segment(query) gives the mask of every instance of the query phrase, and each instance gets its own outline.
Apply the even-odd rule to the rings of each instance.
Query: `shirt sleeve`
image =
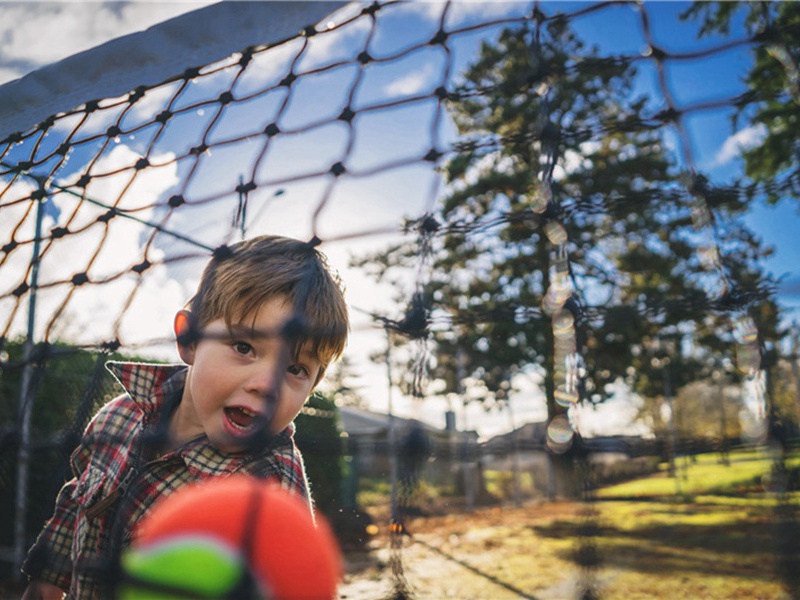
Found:
[[[62,487],[57,497],[53,516],[46,523],[28,554],[26,559],[22,566],[22,571],[31,578],[53,584],[64,590],[69,590],[71,581],[72,563],[70,555],[77,510],[73,497],[74,490],[77,485],[77,479],[72,479]]]
[[[64,590],[69,590],[72,576],[71,548],[75,530],[78,507],[74,498],[79,476],[87,467],[91,454],[88,444],[93,436],[91,422],[80,443],[71,456],[70,460],[73,478],[62,487],[57,496],[52,517],[47,521],[30,550],[21,568],[22,572],[31,578],[50,583]]]

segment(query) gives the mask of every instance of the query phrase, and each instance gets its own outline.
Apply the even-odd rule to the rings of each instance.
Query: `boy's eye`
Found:
[[[288,372],[293,375],[300,376],[308,376],[308,371],[302,365],[292,364],[287,367]]]
[[[249,343],[242,342],[236,341],[238,342],[233,342],[232,346],[235,352],[242,355],[247,355],[252,351],[252,347]]]

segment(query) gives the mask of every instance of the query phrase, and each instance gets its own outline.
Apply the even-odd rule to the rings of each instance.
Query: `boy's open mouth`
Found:
[[[258,416],[257,413],[242,407],[226,407],[224,411],[228,420],[237,427],[242,429],[246,429],[252,426],[255,422]]]

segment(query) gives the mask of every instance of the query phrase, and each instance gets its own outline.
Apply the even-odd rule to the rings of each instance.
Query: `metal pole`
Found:
[[[725,465],[730,464],[728,453],[727,430],[727,415],[725,405],[725,398],[726,394],[725,387],[725,377],[724,372],[718,371],[717,393],[720,415],[720,462]]]
[[[800,358],[800,328],[796,322],[794,322],[791,327],[792,335],[792,347],[790,359],[790,364],[795,386],[796,405],[798,418],[798,422],[800,422],[800,367],[798,367],[798,361]]]
[[[393,412],[393,407],[391,359],[391,337],[390,330],[386,328],[387,341],[386,358],[388,386],[387,392],[388,402],[388,436],[389,450],[390,472],[391,496],[391,517],[394,522],[399,516],[397,510],[397,499],[398,469],[396,451],[396,435],[395,420]]]
[[[43,205],[44,199],[39,199],[37,205],[33,256],[31,262],[31,278],[26,338],[24,346],[24,364],[20,389],[18,409],[18,416],[20,427],[17,467],[14,542],[14,565],[21,568],[26,552],[26,512],[30,457],[30,430],[33,400],[31,392],[34,368],[33,361],[35,329],[35,322],[42,223],[44,214]],[[21,577],[20,568],[16,568],[16,577]]]
[[[463,476],[465,489],[465,505],[468,512],[474,511],[475,499],[474,467],[472,459],[472,445],[468,430],[467,408],[468,402],[464,397],[465,393],[464,385],[465,373],[465,359],[462,347],[459,345],[457,349],[457,387],[458,393],[462,401],[463,429],[463,436],[461,445],[463,454],[462,461]]]
[[[512,461],[514,488],[514,503],[521,506],[521,472],[519,456],[519,433],[517,430],[510,397],[508,398],[507,403],[512,440]]]
[[[664,394],[670,410],[669,428],[670,430],[670,442],[673,476],[675,480],[676,493],[679,497],[682,493],[680,479],[680,474],[678,470],[677,444],[676,419],[674,403],[672,396],[671,383],[669,371],[669,363],[665,362],[663,370],[663,376]]]

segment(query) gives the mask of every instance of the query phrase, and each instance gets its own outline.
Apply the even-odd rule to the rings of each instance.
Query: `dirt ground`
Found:
[[[770,514],[752,511],[743,516],[695,526],[677,525],[673,522],[683,515],[688,520],[704,518],[703,508],[634,503],[630,517],[608,506],[560,502],[531,502],[521,506],[481,508],[471,512],[454,510],[445,515],[410,518],[400,551],[391,551],[387,515],[372,515],[379,532],[369,542],[367,551],[345,551],[346,575],[339,589],[339,600],[435,600],[451,598],[462,600],[500,600],[519,598],[542,600],[567,600],[590,597],[609,599],[640,600],[670,598],[714,600],[786,600],[797,595],[785,592],[785,582],[776,566],[774,527],[767,526]],[[671,523],[653,526],[649,517],[666,517]],[[800,555],[792,558],[793,569],[800,564]],[[642,518],[646,526],[634,526]]]
[[[412,518],[407,521],[408,536],[404,536],[401,550],[392,552],[386,526],[369,542],[369,552],[345,552],[346,576],[338,591],[341,600],[372,600],[390,598],[397,585],[406,585],[412,597],[419,599],[455,598],[461,600],[481,599],[532,598],[552,600],[576,597],[581,589],[581,571],[570,558],[570,541],[563,545],[563,557],[538,556],[536,547],[518,547],[528,537],[518,535],[540,524],[551,523],[558,518],[579,519],[580,506],[570,503],[532,503],[521,507],[485,508],[450,515]],[[393,573],[393,555],[399,559],[402,577]],[[380,525],[386,518],[377,514],[374,521]]]

